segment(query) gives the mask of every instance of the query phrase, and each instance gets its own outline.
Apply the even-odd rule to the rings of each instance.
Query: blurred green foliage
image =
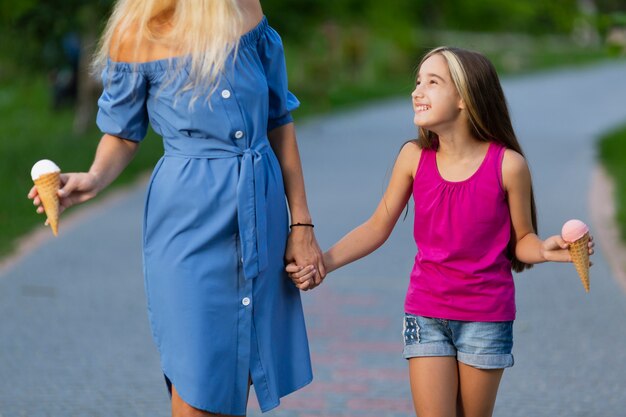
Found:
[[[558,34],[570,34],[584,10],[581,4],[591,2],[578,0],[511,0],[507,1],[491,0],[384,0],[262,0],[263,8],[273,24],[284,37],[296,43],[308,39],[322,27],[328,25],[336,25],[342,28],[355,26],[367,28],[367,32],[390,40],[403,49],[410,50],[415,48],[416,40],[413,34],[416,30],[446,30],[478,32],[520,32],[533,35]],[[59,45],[61,37],[68,32],[99,33],[113,4],[114,0],[18,0],[14,1],[0,0],[0,37],[5,40],[14,39],[20,42],[0,42],[0,56],[6,57],[22,66],[37,68],[54,67],[62,57]],[[626,0],[595,0],[595,15],[592,20],[604,31],[613,24],[614,13],[626,11]],[[3,63],[5,71],[8,63]]]
[[[302,36],[307,28],[328,20],[333,20],[341,24],[358,21],[375,30],[396,33],[407,27],[444,28],[474,31],[521,31],[532,34],[565,33],[572,29],[574,19],[578,13],[578,0],[553,0],[548,2],[539,0],[517,0],[504,2],[499,0],[444,0],[435,2],[428,0],[340,0],[330,1],[308,0],[263,0],[263,7],[270,12],[272,19],[287,33],[294,36]]]
[[[626,9],[626,2],[623,0],[594,0],[593,2],[597,8],[598,12],[605,13],[624,12]]]
[[[82,35],[89,33],[95,35],[100,31],[104,16],[108,16],[114,0],[17,0],[13,1],[1,0],[0,5],[0,38],[6,40],[13,40],[0,43],[0,57],[4,58],[0,70],[15,72],[17,66],[21,72],[26,68],[40,69],[45,71],[63,64],[64,58],[60,40],[68,33],[75,33]],[[6,68],[11,62],[14,67]]]
[[[625,125],[606,134],[599,142],[599,157],[601,161],[614,181],[614,195],[616,206],[616,219],[622,240],[626,243],[626,143],[626,125]]]

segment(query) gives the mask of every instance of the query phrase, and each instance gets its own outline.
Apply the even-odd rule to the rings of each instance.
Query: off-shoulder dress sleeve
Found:
[[[259,47],[260,57],[264,67],[269,89],[269,100],[268,131],[294,121],[291,115],[291,111],[299,107],[300,103],[296,96],[288,90],[288,83],[285,59],[283,46],[281,38],[275,30],[269,27],[265,34],[265,39],[262,39]]]
[[[148,118],[146,105],[148,89],[148,82],[144,73],[137,71],[129,64],[110,62],[102,72],[103,92],[98,101],[99,108],[96,121],[100,130],[104,133],[137,142],[143,140],[147,132]]]

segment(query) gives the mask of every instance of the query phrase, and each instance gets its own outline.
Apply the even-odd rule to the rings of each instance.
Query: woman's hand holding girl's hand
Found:
[[[312,265],[313,269],[306,272],[308,278],[305,282],[299,283],[292,279],[298,288],[305,290],[311,289],[319,285],[326,275],[322,252],[316,240],[315,236],[311,227],[303,226],[293,227],[289,236],[285,256],[286,261],[290,264],[300,265],[306,267]],[[303,278],[299,274],[297,278]],[[293,271],[297,273],[302,271]]]
[[[563,262],[572,262],[571,256],[568,250],[569,244],[560,236],[556,235],[548,238],[543,242],[542,249],[542,256],[546,261]],[[591,256],[594,252],[594,244],[592,235],[590,236],[589,243],[589,253]],[[593,264],[590,261],[590,266]]]
[[[100,189],[98,185],[98,179],[96,175],[92,173],[64,173],[60,174],[61,188],[58,192],[60,205],[60,212],[76,204],[84,202],[96,196]],[[36,186],[33,186],[28,194],[28,198],[33,200],[33,204],[37,206],[37,213],[44,213],[44,209],[42,205],[41,200],[38,195]]]
[[[320,284],[315,284],[315,278],[317,274],[316,269],[314,265],[303,266],[299,266],[295,263],[289,263],[285,269],[293,282],[298,289],[305,291],[310,290]]]

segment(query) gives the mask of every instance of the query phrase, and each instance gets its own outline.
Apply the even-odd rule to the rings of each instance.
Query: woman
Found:
[[[291,111],[300,104],[288,90],[282,42],[264,17],[259,0],[120,0],[116,5],[102,39],[95,66],[102,69],[104,90],[99,102],[98,125],[104,133],[89,172],[62,174],[61,204],[65,208],[92,198],[113,181],[131,160],[146,132],[148,123],[163,137],[165,153],[155,168],[149,184],[144,217],[144,272],[152,332],[161,356],[162,368],[172,396],[172,416],[245,415],[249,384],[253,383],[263,412],[276,407],[283,396],[309,383],[312,377],[306,333],[298,289],[286,278],[284,260],[317,266],[316,285],[325,274],[308,209]],[[285,196],[290,206],[291,234],[286,204]],[[29,195],[39,205],[35,188]]]

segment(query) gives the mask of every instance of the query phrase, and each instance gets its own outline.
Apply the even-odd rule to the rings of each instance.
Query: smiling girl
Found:
[[[479,53],[455,48],[441,47],[428,52],[422,60],[412,97],[415,125],[419,127],[419,138],[404,145],[399,154],[386,192],[372,217],[349,233],[324,254],[324,262],[329,272],[373,252],[387,239],[412,194],[415,206],[414,235],[418,249],[405,302],[404,334],[404,357],[408,359],[412,394],[416,413],[420,417],[487,417],[492,415],[498,388],[504,369],[513,365],[513,321],[515,317],[515,292],[512,270],[519,272],[534,264],[548,261],[571,262],[566,243],[559,235],[542,240],[536,234],[536,214],[529,169],[512,127],[506,102],[496,71],[488,59]],[[313,286],[314,267],[291,264],[286,269],[298,287],[304,290]]]

